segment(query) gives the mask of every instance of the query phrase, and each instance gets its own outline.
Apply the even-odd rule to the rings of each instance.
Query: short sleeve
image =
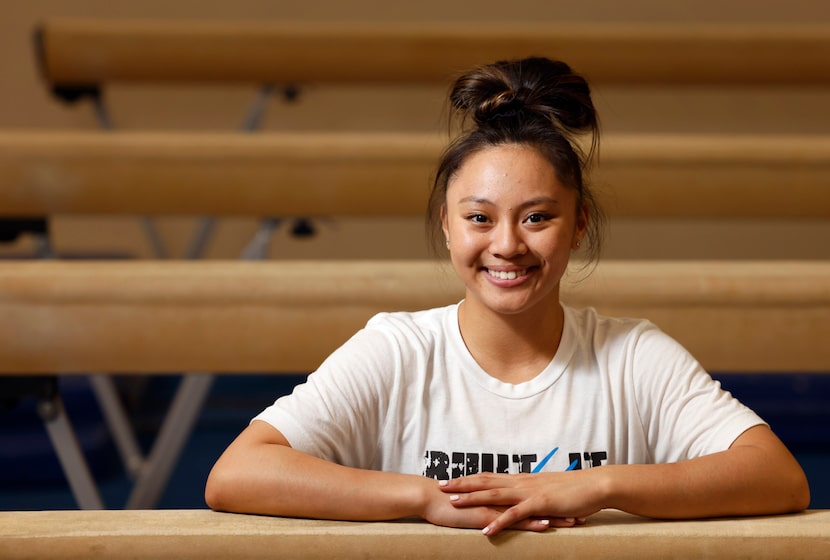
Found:
[[[389,395],[389,388],[394,379],[393,370],[398,367],[398,357],[391,339],[380,330],[367,328],[360,331],[327,358],[316,371],[309,376],[306,382],[296,387],[290,395],[282,397],[254,418],[268,423],[280,431],[294,448],[314,456],[344,465],[372,469]]]
[[[648,322],[637,338],[631,372],[636,389],[637,405],[653,461],[657,463],[673,462],[695,458],[726,450],[747,429],[765,422],[760,417],[722,388],[719,382],[713,379],[683,346]]]

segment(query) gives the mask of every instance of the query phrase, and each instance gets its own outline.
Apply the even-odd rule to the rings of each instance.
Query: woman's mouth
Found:
[[[517,278],[527,275],[528,269],[511,270],[507,271],[503,270],[494,270],[489,268],[485,270],[492,278],[502,280],[514,280]]]

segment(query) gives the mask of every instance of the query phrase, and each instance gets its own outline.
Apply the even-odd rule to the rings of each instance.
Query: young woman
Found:
[[[759,417],[724,391],[679,344],[647,321],[604,317],[591,309],[577,310],[560,304],[559,287],[573,252],[583,252],[595,259],[600,246],[601,213],[583,176],[595,143],[583,154],[579,135],[597,136],[597,120],[587,83],[565,64],[540,57],[482,66],[457,79],[449,100],[461,118],[462,132],[441,160],[430,202],[430,222],[445,243],[454,268],[466,287],[466,298],[456,305],[413,313],[381,313],[325,361],[307,382],[257,416],[217,461],[206,484],[206,502],[216,510],[287,516],[350,520],[384,520],[415,516],[440,525],[481,529],[489,536],[507,528],[537,531],[576,525],[605,507],[659,519],[794,512],[808,507],[809,491],[804,473],[786,448]]]

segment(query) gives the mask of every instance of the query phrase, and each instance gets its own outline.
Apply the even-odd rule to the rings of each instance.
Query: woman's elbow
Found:
[[[811,498],[809,483],[805,473],[803,469],[795,457],[781,444],[782,453],[780,455],[781,459],[777,477],[781,485],[781,502],[782,506],[786,503],[786,512],[799,512],[808,508],[810,504]]]
[[[761,492],[769,498],[768,506],[770,510],[768,513],[793,513],[803,511],[809,507],[811,498],[808,480],[804,471],[797,461],[791,454],[787,453],[785,460],[776,471],[771,472],[773,478],[768,478],[766,485],[766,492]]]
[[[794,475],[792,485],[792,511],[797,512],[805,510],[809,507],[811,499],[809,484],[805,473],[799,466],[796,473]]]
[[[210,508],[217,511],[221,511],[225,508],[222,507],[223,501],[223,486],[219,476],[215,475],[215,468],[210,474],[205,485],[204,498],[207,505]]]
[[[226,469],[217,463],[211,471],[206,482],[204,496],[205,501],[208,507],[216,511],[233,511],[233,506],[232,497],[238,493],[234,489],[234,481],[236,477]]]
[[[268,485],[268,481],[262,478],[262,464],[276,464],[278,457],[273,455],[273,451],[287,444],[283,436],[272,427],[264,422],[255,421],[249,426],[229,445],[216,462],[207,478],[204,495],[205,502],[212,510],[221,511],[256,513],[255,508],[269,492],[263,492],[263,487]]]

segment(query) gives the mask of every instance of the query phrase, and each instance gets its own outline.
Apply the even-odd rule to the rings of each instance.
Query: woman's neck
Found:
[[[540,305],[522,313],[509,315],[497,313],[471,299],[466,299],[459,308],[458,317],[461,334],[468,350],[476,361],[488,374],[504,382],[516,384],[528,381],[543,371],[554,357],[559,346],[564,322],[564,312],[557,298],[552,298],[550,304]]]

